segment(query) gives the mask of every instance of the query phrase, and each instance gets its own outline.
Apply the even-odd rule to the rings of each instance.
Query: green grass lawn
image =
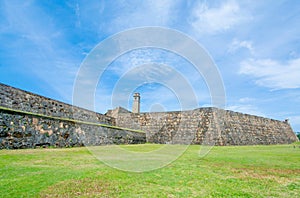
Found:
[[[107,166],[95,158],[85,147],[79,148],[54,149],[0,150],[0,197],[300,197],[300,149],[298,144],[296,149],[291,145],[263,146],[214,147],[209,154],[202,158],[198,156],[200,146],[193,145],[177,160],[163,168],[148,172],[136,173],[120,171]],[[125,149],[146,152],[156,149],[161,145],[135,145],[121,146]]]

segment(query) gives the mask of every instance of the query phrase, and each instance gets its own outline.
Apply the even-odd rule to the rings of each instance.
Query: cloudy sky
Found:
[[[1,0],[0,8],[0,82],[68,103],[72,103],[74,83],[81,65],[91,51],[102,41],[119,32],[132,28],[150,26],[155,26],[175,29],[189,36],[199,43],[210,55],[218,69],[223,80],[226,96],[226,109],[282,120],[289,118],[294,130],[300,132],[300,5],[298,1],[271,0],[215,1],[181,1],[171,0],[127,1],[123,0],[105,1],[67,1]],[[166,50],[145,47],[141,49],[130,51],[117,58],[108,66],[103,74],[99,79],[95,93],[95,110],[105,114],[107,109],[121,105],[127,108],[131,108],[131,94],[135,91],[141,92],[142,98],[142,111],[180,110],[181,100],[175,90],[190,97],[188,93],[189,88],[184,88],[181,78],[188,84],[197,100],[189,103],[188,108],[195,108],[212,105],[209,89],[204,79],[194,71],[193,65],[179,55]],[[115,93],[121,83],[126,88],[126,79],[142,78],[150,80],[143,84],[136,84],[135,89],[118,91],[126,93],[123,97]],[[168,84],[155,81],[164,78],[176,88],[170,88]],[[174,69],[177,73],[173,75],[165,75],[168,70]],[[155,63],[157,67],[146,67],[151,63]]]

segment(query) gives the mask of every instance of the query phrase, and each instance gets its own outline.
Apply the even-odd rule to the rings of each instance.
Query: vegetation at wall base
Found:
[[[296,132],[296,134],[299,140],[300,140],[300,132]]]
[[[208,155],[203,158],[199,157],[199,145],[192,145],[179,159],[165,167],[154,171],[139,173],[124,172],[107,166],[93,157],[86,147],[58,149],[53,148],[41,149],[9,150],[0,150],[0,197],[298,197],[300,193],[300,147],[292,145],[243,146],[214,147]],[[148,152],[161,146],[153,144],[145,144],[143,145],[130,145],[121,147],[131,150]]]

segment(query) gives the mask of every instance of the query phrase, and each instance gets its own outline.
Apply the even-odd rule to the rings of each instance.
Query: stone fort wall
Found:
[[[91,145],[114,144],[124,144],[143,143],[147,142],[154,143],[187,144],[191,142],[194,144],[239,145],[278,144],[285,144],[294,142],[298,140],[291,127],[288,122],[281,121],[245,114],[213,108],[203,108],[187,111],[142,113],[138,114],[132,113],[122,108],[118,108],[108,111],[107,115],[100,114],[28,92],[5,85],[0,83],[0,149],[31,148],[38,146],[53,146],[57,147]]]
[[[34,113],[39,114],[58,117],[65,118],[75,119],[77,120],[108,124],[112,125],[116,124],[114,118],[106,116],[102,114],[94,112],[89,110],[74,106],[55,100],[25,91],[5,85],[0,83],[0,106]]]
[[[57,147],[111,144],[122,144],[145,143],[146,140],[145,133],[115,127],[115,119],[101,114],[54,100],[2,84],[0,84],[0,149],[33,148],[39,146],[52,146]]]
[[[186,111],[163,112],[143,113],[138,114],[130,113],[126,113],[122,112],[114,115],[116,119],[116,125],[118,126],[142,130],[146,132],[147,142],[158,143],[183,143],[203,144],[201,143],[220,145],[253,145],[284,144],[289,144],[298,140],[289,123],[285,121],[280,121],[272,119],[224,110],[213,108],[202,108],[194,110]]]

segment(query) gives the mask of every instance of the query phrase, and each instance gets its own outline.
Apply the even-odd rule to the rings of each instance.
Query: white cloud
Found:
[[[76,64],[78,64],[79,58],[73,57],[70,50],[65,48],[67,45],[64,39],[64,34],[57,27],[53,18],[40,7],[33,2],[29,1],[25,2],[22,4],[15,4],[7,2],[4,2],[3,11],[6,15],[5,19],[9,25],[4,31],[4,33],[16,36],[16,39],[12,42],[15,47],[8,47],[11,51],[11,53],[18,55],[18,61],[23,62],[17,67],[27,66],[21,69],[31,70],[30,71],[35,74],[37,80],[41,79],[50,87],[58,93],[63,100],[70,102],[74,77],[75,77],[77,69]]]
[[[255,99],[254,98],[244,97],[245,98],[240,98],[239,101],[241,103],[253,102]]]
[[[259,109],[256,105],[254,105],[257,99],[255,98],[245,97],[241,97],[243,98],[240,98],[233,103],[226,107],[226,109],[237,112],[245,113],[247,114],[260,116],[265,117],[267,116],[262,112]]]
[[[294,115],[296,116],[292,116],[288,117],[289,121],[290,125],[291,123],[292,129],[296,132],[300,132],[300,115]]]
[[[140,80],[144,82],[158,82],[162,81],[169,85],[176,88],[175,92],[183,97],[180,99],[187,104],[191,100],[193,93],[197,97],[197,101],[202,104],[205,103],[210,102],[211,98],[209,91],[205,82],[200,73],[191,64],[181,57],[168,51],[156,49],[140,49],[131,51],[119,57],[109,66],[105,75],[108,76],[114,75],[116,79],[123,79],[125,74],[129,80],[122,81],[127,89],[129,84],[140,85],[135,81]],[[193,90],[192,92],[184,86],[183,80],[184,81],[188,82]],[[159,89],[155,91],[160,95],[165,97],[165,90]],[[196,108],[198,104],[190,103],[193,105],[186,105],[186,108]],[[161,68],[154,66],[149,68],[145,65],[157,64],[162,65]],[[116,82],[110,83],[110,86],[105,86],[111,90]],[[158,97],[157,102],[163,101]],[[104,80],[102,85],[108,84]],[[169,103],[172,103],[171,99]],[[177,74],[175,75],[175,70]]]
[[[300,88],[300,58],[294,59],[285,63],[281,63],[270,59],[257,59],[259,60],[251,59],[242,62],[239,73],[251,76],[255,78],[255,81],[258,85],[275,89],[298,88]]]
[[[77,27],[81,27],[80,14],[80,8],[78,3],[76,3],[75,12],[77,18],[76,25]]]
[[[115,74],[120,75],[124,74],[124,73],[133,68],[141,65],[149,63],[154,62],[158,59],[160,59],[160,53],[155,52],[153,49],[151,49],[147,48],[149,49],[135,50],[131,51],[125,54],[124,54],[116,59],[114,64],[110,65],[109,69],[112,70]]]
[[[174,16],[173,12],[176,12],[175,6],[178,2],[171,0],[163,0],[165,1],[157,0],[155,1],[151,0],[146,1],[139,1],[138,9],[134,4],[124,1],[117,4],[121,8],[118,12],[118,16],[112,19],[107,26],[107,27],[109,33],[114,33],[119,31],[123,31],[125,29],[142,26],[169,26],[172,22]]]
[[[248,17],[244,16],[242,12],[238,3],[234,1],[228,1],[217,7],[210,8],[205,1],[205,2],[198,3],[192,12],[190,19],[191,24],[194,28],[200,32],[213,33],[222,32],[227,30],[247,19]]]
[[[117,84],[114,89],[115,93],[122,95],[127,92],[126,96],[140,86],[147,84],[156,83],[160,84],[160,86],[155,85],[152,91],[161,96],[153,98],[153,96],[149,97],[155,101],[161,103],[166,100],[166,89],[172,92],[172,97],[176,96],[181,101],[179,101],[183,106],[184,109],[196,108],[198,103],[197,97],[194,91],[192,86],[186,78],[179,72],[175,69],[169,66],[155,63],[150,63],[152,64],[143,65],[136,67],[129,71],[120,78]],[[116,99],[122,101],[124,98],[117,96]],[[168,107],[172,103],[171,99],[168,103]],[[165,87],[163,89],[157,88],[161,86]],[[174,100],[173,103],[177,103]]]
[[[234,39],[230,45],[228,51],[229,53],[233,53],[242,48],[244,48],[248,49],[251,54],[254,54],[254,50],[253,46],[252,41],[248,41],[246,40],[240,41],[236,39]]]
[[[300,125],[300,115],[298,116],[293,116],[289,117],[290,121],[295,124]]]
[[[260,112],[256,106],[249,104],[237,104],[239,105],[234,105],[226,107],[227,110],[229,110],[237,112],[245,113],[247,114],[259,116],[266,117],[266,115],[264,113]]]

